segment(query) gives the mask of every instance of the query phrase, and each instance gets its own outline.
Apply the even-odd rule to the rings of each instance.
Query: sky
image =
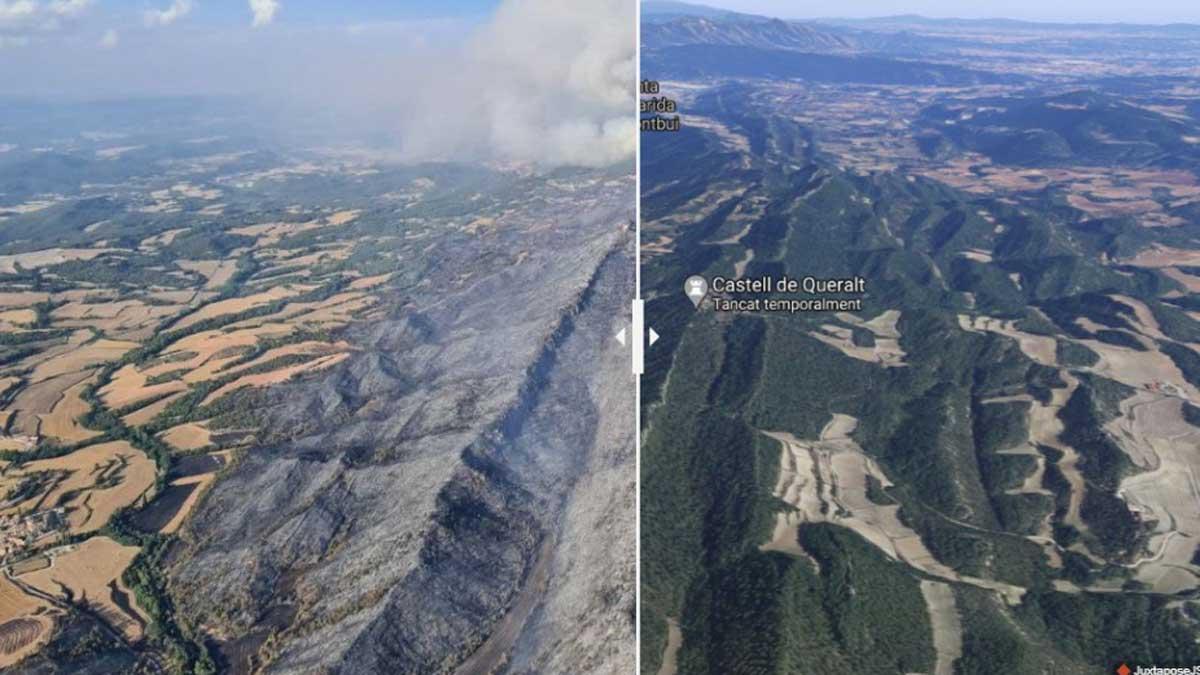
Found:
[[[377,34],[389,28],[405,36],[402,46],[424,34],[428,41],[464,36],[470,26],[482,23],[500,6],[502,0],[441,0],[437,2],[364,0],[360,1],[298,0],[0,0],[0,64],[28,63],[32,74],[60,67],[53,53],[65,49],[78,57],[89,49],[130,53],[140,50],[144,56],[152,49],[169,57],[175,46],[206,38],[218,44],[231,39],[268,42],[290,35],[303,38],[323,31],[330,34]],[[432,28],[438,25],[454,27],[441,34]]]
[[[700,3],[732,10],[783,18],[819,18],[823,17],[860,18],[913,14],[944,18],[1007,18],[1040,21],[1153,23],[1200,23],[1200,2],[1195,0],[988,0],[983,2],[968,0],[856,0],[850,2],[840,0],[718,0]]]
[[[389,61],[437,60],[433,53],[458,47],[508,4],[522,9],[531,25],[542,21],[537,0],[0,0],[0,97],[89,99],[129,96],[272,91],[302,80],[362,81],[374,76],[373,71],[390,68]],[[791,18],[834,16],[874,16],[915,13],[932,16],[1005,17],[1047,20],[1200,21],[1200,3],[1196,0],[989,0],[980,3],[955,0],[714,0],[710,3],[737,10]],[[585,17],[617,5],[630,10],[636,0],[559,0],[564,9]]]
[[[364,63],[367,71],[382,59],[402,58],[413,50],[459,45],[494,13],[502,0],[442,0],[436,3],[409,1],[332,2],[327,0],[0,0],[0,96],[39,99],[82,99],[189,94],[234,94],[256,91],[304,74],[318,75],[341,68],[352,77],[351,65]]]
[[[636,137],[635,0],[357,0],[0,0],[0,99],[64,102],[188,96],[216,96],[252,102],[263,126],[300,128],[326,124],[332,138],[347,130],[397,138],[397,153],[411,159],[488,158],[558,164],[605,165],[631,157]]]

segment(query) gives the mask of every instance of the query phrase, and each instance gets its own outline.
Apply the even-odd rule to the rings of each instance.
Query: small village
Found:
[[[54,508],[25,515],[16,513],[0,516],[0,563],[8,563],[30,549],[60,537],[67,527],[65,508]]]

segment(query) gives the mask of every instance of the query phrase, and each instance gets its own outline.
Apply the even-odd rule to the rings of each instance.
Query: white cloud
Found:
[[[253,15],[252,26],[257,27],[270,24],[281,7],[279,0],[248,0],[249,7]]]
[[[51,0],[47,3],[36,0],[0,0],[0,46],[24,46],[44,35],[54,33],[69,27],[89,8],[93,0]]]
[[[102,36],[99,42],[99,44],[102,48],[109,49],[115,48],[119,43],[119,33],[114,29],[108,29]]]
[[[189,14],[192,8],[192,4],[191,0],[173,0],[171,4],[165,9],[155,9],[147,10],[144,15],[145,24],[150,27],[157,26],[166,26]]]
[[[92,0],[54,0],[48,5],[48,10],[53,14],[62,17],[74,17],[80,15],[92,4]]]
[[[39,9],[37,4],[31,0],[16,0],[12,1],[0,0],[0,28],[15,26],[28,22],[34,19],[38,13]]]

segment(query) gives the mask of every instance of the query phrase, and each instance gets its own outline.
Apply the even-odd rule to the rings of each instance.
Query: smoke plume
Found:
[[[444,56],[421,79],[411,82],[412,95],[402,107],[401,152],[410,159],[454,159],[466,156],[534,162],[545,165],[606,165],[632,157],[636,143],[634,2],[630,0],[588,0],[580,3],[557,0],[505,0],[491,19],[457,52]]]

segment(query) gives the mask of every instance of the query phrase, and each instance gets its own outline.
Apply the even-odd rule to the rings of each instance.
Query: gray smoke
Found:
[[[408,77],[411,95],[401,107],[401,152],[407,159],[454,159],[466,156],[539,163],[600,166],[631,158],[637,141],[634,4],[631,0],[505,0],[489,23],[480,29],[461,50],[442,58],[419,78]]]

